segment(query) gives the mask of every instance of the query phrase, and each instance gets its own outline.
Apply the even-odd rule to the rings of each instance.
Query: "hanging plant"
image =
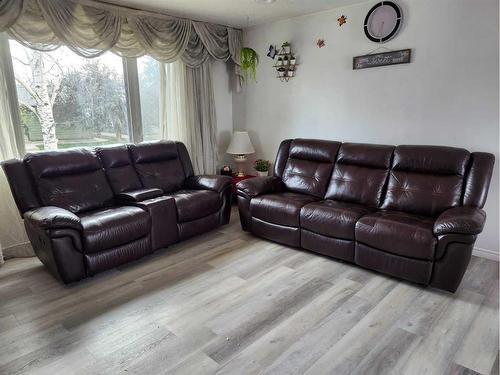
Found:
[[[244,47],[240,49],[240,65],[245,77],[246,81],[250,72],[250,74],[254,81],[256,81],[256,69],[259,62],[259,56],[256,51],[251,48]]]

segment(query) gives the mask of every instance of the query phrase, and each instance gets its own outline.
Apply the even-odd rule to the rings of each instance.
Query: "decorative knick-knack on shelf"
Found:
[[[291,50],[291,46],[289,42],[284,42],[281,47],[280,51],[276,55],[273,66],[277,72],[277,77],[282,81],[287,81],[291,78],[295,76],[296,69],[297,65],[297,60],[295,56]]]
[[[283,53],[284,52],[286,54],[290,54],[291,48],[290,43],[287,41],[282,44]]]

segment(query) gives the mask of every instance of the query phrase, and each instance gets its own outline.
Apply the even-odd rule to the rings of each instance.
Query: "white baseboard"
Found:
[[[484,258],[493,260],[499,262],[499,252],[487,249],[480,248],[476,247],[474,247],[473,251],[473,255]]]
[[[30,242],[25,242],[27,243],[23,243],[10,246],[11,247],[2,248],[3,256],[5,260],[7,259],[14,258],[27,257],[31,257],[35,256],[35,254],[31,245]]]

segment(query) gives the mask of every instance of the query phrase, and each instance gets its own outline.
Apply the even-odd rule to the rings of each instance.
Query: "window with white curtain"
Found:
[[[137,59],[137,67],[139,82],[141,113],[143,136],[143,140],[148,141],[155,140],[160,138],[160,128],[159,124],[160,118],[160,63],[149,56],[145,56]]]
[[[66,47],[61,47],[53,51],[45,52],[36,51],[10,39],[10,52],[15,76],[22,137],[23,147],[27,152],[40,150],[125,143],[140,140],[156,140],[160,138],[159,116],[160,76],[160,63],[148,56],[135,59],[129,59],[125,65],[122,58],[109,51],[95,58],[89,59],[79,56]],[[131,99],[126,95],[139,97],[140,108],[130,105]],[[130,124],[135,117],[139,124]],[[133,110],[141,112],[134,117]],[[134,85],[131,80],[140,83]]]

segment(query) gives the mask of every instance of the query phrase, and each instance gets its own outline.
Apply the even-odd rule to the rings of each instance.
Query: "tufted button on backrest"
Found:
[[[160,188],[166,193],[176,191],[182,189],[186,176],[183,164],[179,156],[178,147],[177,142],[167,141],[161,141],[157,142],[148,142],[129,146],[133,163],[144,188]]]
[[[100,147],[96,149],[96,153],[101,160],[110,184],[115,194],[119,194],[126,191],[140,189],[142,185],[140,180],[133,165],[127,145],[119,145],[121,146]]]
[[[317,140],[296,139],[290,142],[288,156],[282,172],[282,179],[288,191],[306,194],[322,198],[325,193],[328,181],[330,177],[338,150],[340,146],[340,142]]]
[[[470,156],[467,150],[458,148],[437,146],[397,146],[395,150],[386,193],[382,208],[401,211],[429,216],[437,216],[446,209],[460,205],[465,175]]]
[[[339,151],[333,172],[329,184],[325,198],[335,200],[363,204],[368,206],[377,207],[380,203],[382,196],[384,186],[386,182],[390,167],[394,146],[368,144],[350,143],[343,143]]]
[[[78,149],[51,151],[27,154],[23,162],[31,174],[42,205],[47,206],[55,206],[64,208],[74,213],[105,207],[113,202],[113,193],[109,185],[98,157],[90,149]]]

